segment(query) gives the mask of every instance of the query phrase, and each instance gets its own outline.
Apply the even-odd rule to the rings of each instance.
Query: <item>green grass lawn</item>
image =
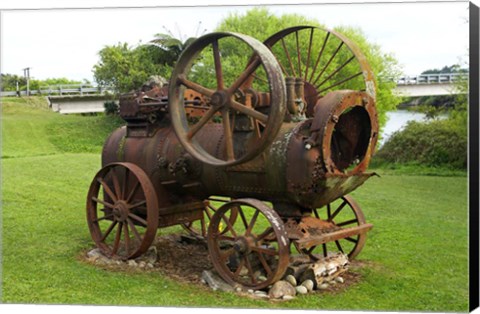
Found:
[[[449,176],[415,175],[413,170],[408,173],[391,170],[378,170],[380,177],[373,177],[352,194],[364,210],[368,222],[374,225],[363,251],[358,257],[363,266],[355,271],[361,273],[361,281],[339,293],[318,293],[300,297],[288,302],[275,302],[238,297],[233,293],[216,292],[174,281],[156,272],[130,272],[108,271],[82,262],[79,256],[93,245],[85,220],[85,198],[90,181],[99,169],[101,147],[107,135],[120,122],[102,116],[64,116],[48,111],[41,99],[2,99],[2,158],[1,162],[3,231],[2,235],[3,253],[2,303],[9,303],[128,305],[212,307],[335,309],[361,310],[466,312],[468,307],[467,177],[460,175]]]

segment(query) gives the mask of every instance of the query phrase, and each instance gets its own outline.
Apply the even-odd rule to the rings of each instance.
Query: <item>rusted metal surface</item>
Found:
[[[173,72],[169,86],[157,86],[122,96],[120,100],[120,114],[127,124],[111,134],[105,143],[102,155],[102,169],[94,179],[87,200],[87,217],[92,237],[99,247],[111,255],[123,258],[132,258],[145,252],[154,237],[156,228],[180,224],[191,234],[206,238],[214,267],[226,281],[255,289],[266,287],[281,277],[288,264],[290,242],[303,254],[316,258],[320,249],[325,256],[332,247],[354,258],[361,250],[372,225],[367,224],[360,208],[348,194],[374,175],[366,171],[377,142],[378,124],[375,106],[375,81],[367,62],[355,44],[337,32],[311,27],[301,26],[287,29],[272,36],[263,44],[250,37],[234,33],[215,33],[206,35],[191,44],[182,54]],[[230,78],[224,72],[224,62],[228,55],[222,51],[224,40],[236,41],[247,48],[249,58],[244,70]],[[205,64],[196,58],[210,56],[212,65],[210,84],[193,75]],[[133,189],[133,198],[146,203],[135,208],[118,191]],[[361,90],[339,89],[344,83],[360,79]],[[131,221],[127,219],[131,211],[142,220]],[[342,73],[348,66],[361,72]],[[258,83],[259,71],[264,73],[263,81]]]

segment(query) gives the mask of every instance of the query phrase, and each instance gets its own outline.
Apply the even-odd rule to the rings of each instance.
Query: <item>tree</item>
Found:
[[[17,75],[10,74],[6,74],[2,73],[1,76],[1,91],[15,91],[16,89],[17,83],[18,81],[19,87],[21,87],[26,84],[26,79]]]
[[[184,41],[169,34],[159,33],[153,36],[156,37],[147,44],[157,47],[159,51],[153,53],[157,55],[157,64],[162,64],[168,66],[173,67],[175,63],[179,57],[182,51],[192,42],[197,38],[191,37]]]
[[[158,58],[156,48],[151,46],[140,45],[134,48],[130,47],[127,43],[120,43],[116,45],[104,47],[99,53],[100,61],[93,67],[93,71],[95,80],[99,85],[106,86],[111,86],[119,93],[125,93],[139,88],[150,76],[155,74],[167,77],[169,76],[171,69],[166,67],[155,58]]]
[[[394,94],[393,90],[396,86],[395,81],[401,74],[397,60],[390,54],[384,53],[379,45],[368,42],[365,35],[359,29],[350,27],[339,27],[334,29],[356,43],[367,59],[374,73],[377,90],[377,108],[379,115],[380,127],[386,123],[386,111],[395,109],[402,99]],[[278,17],[264,8],[255,8],[242,15],[235,13],[231,14],[220,23],[215,31],[228,31],[246,34],[263,41],[273,34],[288,27],[303,25],[323,27],[317,20],[310,20],[303,16],[295,14],[286,14]],[[348,63],[344,68],[332,77],[337,82],[358,70],[352,62],[347,62],[350,55],[348,50],[340,49],[336,57],[329,64],[320,81],[332,74],[334,69],[341,68],[344,63]],[[227,43],[224,45],[231,45],[222,50],[222,58],[227,65],[226,74],[228,78],[228,67],[235,68],[237,73],[241,72],[241,68],[247,64],[249,56],[239,57],[239,46]],[[338,89],[362,89],[363,80],[362,75],[336,87]],[[289,64],[280,44],[271,48],[280,63]],[[303,66],[307,63],[314,64],[313,58],[307,59],[307,46],[303,46],[304,50],[299,59]],[[330,37],[329,45],[324,50],[329,50],[332,56],[339,43]],[[323,40],[312,44],[311,51],[320,51]],[[286,41],[285,45],[296,46],[295,36],[290,36],[290,42]],[[299,35],[305,38],[300,38],[300,42],[309,43],[308,34]],[[208,75],[208,70],[198,71],[203,75]],[[203,61],[206,65],[212,67],[214,63]],[[229,56],[235,56],[230,60],[226,60]],[[326,63],[328,59],[321,61]],[[294,60],[292,65],[296,67]]]

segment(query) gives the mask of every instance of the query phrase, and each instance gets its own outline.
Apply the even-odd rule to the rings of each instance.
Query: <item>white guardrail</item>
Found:
[[[427,84],[446,84],[453,83],[461,79],[468,79],[468,73],[441,73],[439,74],[425,74],[413,76],[402,76],[396,81],[397,85],[406,85]]]
[[[97,94],[114,93],[113,87],[106,86],[108,87],[94,86],[89,84],[87,85],[57,85],[53,86],[43,87],[37,90],[30,90],[28,95],[43,95],[47,96],[54,95],[80,95]],[[27,91],[23,90],[21,91],[1,91],[0,94],[1,97],[21,96],[27,96]]]

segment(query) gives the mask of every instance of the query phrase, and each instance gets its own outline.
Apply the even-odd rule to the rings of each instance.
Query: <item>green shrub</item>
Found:
[[[105,114],[110,115],[116,115],[118,112],[119,108],[118,104],[114,101],[107,101],[104,103],[105,113]]]
[[[461,127],[449,120],[442,120],[425,123],[417,122],[410,122],[404,129],[393,134],[390,138],[381,148],[374,158],[379,162],[406,164],[418,164],[435,167],[446,167],[458,169],[466,169],[467,165],[467,136]]]

